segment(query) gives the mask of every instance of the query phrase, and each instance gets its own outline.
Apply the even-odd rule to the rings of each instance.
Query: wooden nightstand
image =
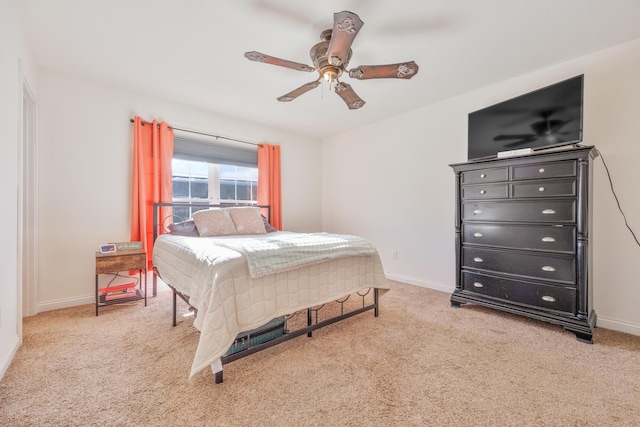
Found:
[[[96,274],[95,290],[96,304],[96,316],[98,316],[99,307],[103,307],[109,305],[134,301],[144,299],[145,307],[147,304],[147,259],[146,252],[140,248],[133,250],[123,250],[112,253],[104,253],[96,252],[95,256]],[[133,292],[127,293],[109,295],[99,291],[98,278],[100,274],[116,273],[128,270],[139,270],[139,278],[138,285],[133,287]],[[144,284],[144,289],[142,286],[142,279],[143,269],[145,273]]]

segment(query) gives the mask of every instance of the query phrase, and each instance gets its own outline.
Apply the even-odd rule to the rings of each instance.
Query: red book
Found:
[[[129,289],[133,290],[135,287],[135,283],[131,282],[133,283],[121,284],[123,285],[110,286],[103,288],[98,289],[99,293],[103,293],[106,294],[127,291],[129,291]]]

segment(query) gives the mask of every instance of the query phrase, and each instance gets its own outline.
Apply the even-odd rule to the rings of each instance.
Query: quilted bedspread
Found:
[[[374,247],[366,240],[357,236],[322,233],[271,233],[266,235],[250,236],[216,239],[215,244],[237,251],[245,257],[251,278],[256,278],[271,274],[292,270],[301,267],[333,259],[351,256],[370,256],[376,252]]]
[[[153,263],[163,280],[185,295],[189,295],[189,303],[198,310],[193,324],[201,333],[191,369],[190,378],[208,366],[221,366],[220,357],[224,355],[239,333],[259,327],[276,317],[335,300],[362,289],[372,287],[384,291],[389,289],[378,253],[365,241],[354,236],[345,236],[344,241],[353,241],[355,249],[343,250],[339,257],[322,259],[315,258],[307,263],[299,261],[281,263],[271,272],[260,271],[251,278],[247,253],[250,249],[241,249],[236,245],[247,238],[238,236],[224,237],[192,237],[163,234],[154,242]],[[253,250],[267,246],[277,238],[288,244],[297,239],[305,240],[309,235],[286,232],[251,236]],[[329,239],[341,239],[336,235],[324,235]]]

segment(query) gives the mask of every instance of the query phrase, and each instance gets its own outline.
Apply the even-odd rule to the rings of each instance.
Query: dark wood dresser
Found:
[[[456,180],[455,238],[456,248],[456,288],[451,297],[451,304],[457,308],[464,303],[473,303],[557,324],[574,333],[579,340],[591,343],[596,319],[591,303],[589,234],[591,217],[590,198],[592,168],[591,164],[597,153],[594,147],[580,147],[519,157],[476,161],[450,165],[454,169]]]

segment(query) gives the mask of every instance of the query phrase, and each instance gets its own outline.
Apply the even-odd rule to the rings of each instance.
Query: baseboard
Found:
[[[600,327],[602,328],[609,329],[633,335],[640,336],[640,325],[633,324],[613,319],[605,318],[598,316],[597,319],[596,327]]]
[[[88,304],[95,304],[95,294],[90,296],[76,297],[72,298],[56,300],[51,301],[39,302],[36,307],[38,313],[48,311],[65,308],[75,307],[76,306]]]
[[[630,323],[614,319],[598,316],[597,319],[596,327],[599,327],[638,336],[640,336],[640,325]],[[448,293],[453,293],[455,287],[425,281],[406,277],[392,274],[386,273],[386,277],[391,280],[432,289]]]
[[[448,293],[452,293],[456,288],[453,286],[444,285],[425,281],[407,277],[386,273],[385,275],[388,279],[400,282],[414,285],[427,288],[436,290]]]
[[[2,361],[0,365],[0,381],[4,376],[15,356],[21,344],[20,338],[16,335],[8,353]]]

